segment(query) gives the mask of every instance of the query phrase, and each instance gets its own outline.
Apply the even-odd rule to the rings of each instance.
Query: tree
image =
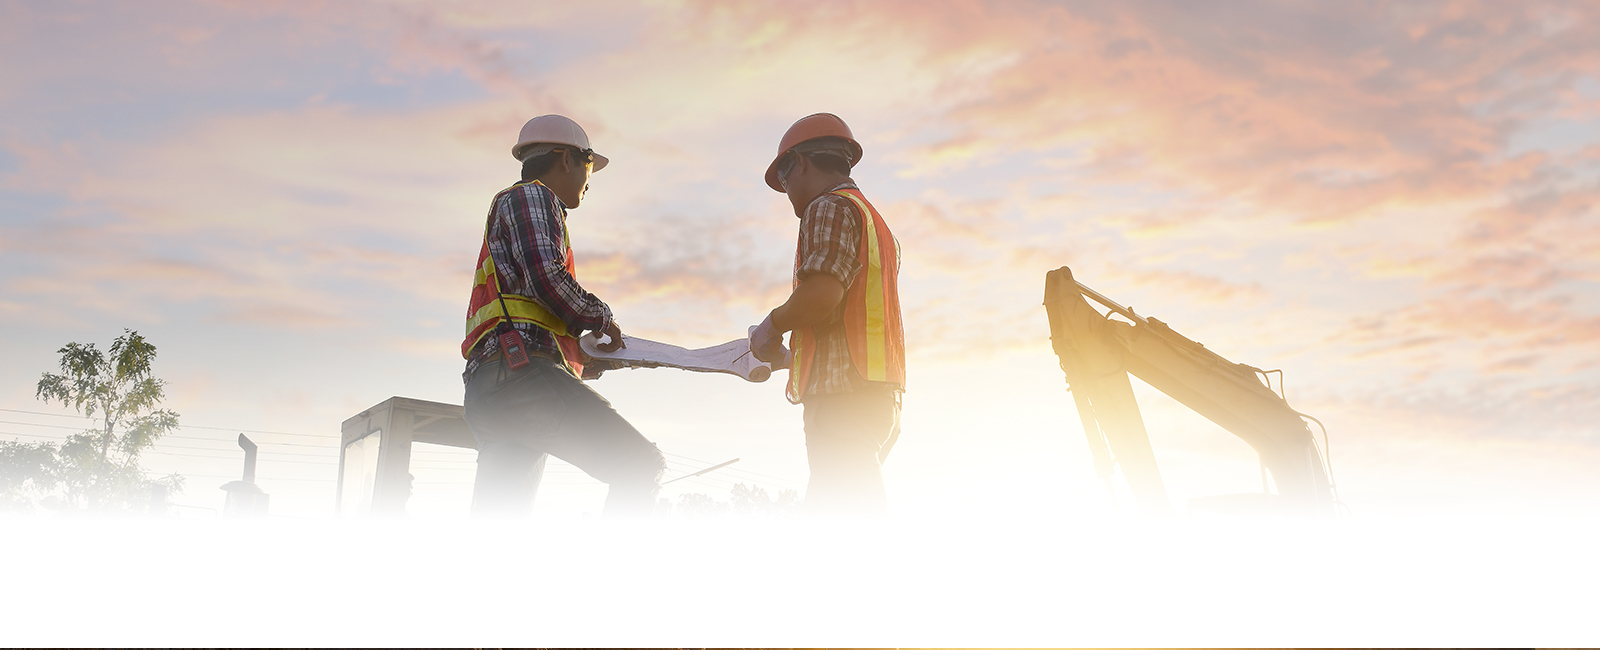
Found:
[[[742,482],[732,486],[730,502],[723,502],[701,493],[682,494],[675,510],[678,516],[693,518],[732,516],[742,518],[788,517],[798,515],[801,502],[797,490],[782,490],[776,499],[772,499],[763,487],[746,487]]]
[[[776,499],[771,499],[765,489],[760,487],[749,488],[740,482],[732,488],[730,505],[733,514],[742,516],[773,517],[793,516],[798,514],[801,503],[796,490],[781,490]]]
[[[151,376],[151,364],[156,356],[156,348],[133,330],[127,330],[115,340],[106,354],[92,344],[70,343],[59,350],[61,374],[44,373],[37,387],[36,397],[48,403],[54,401],[70,405],[88,418],[100,417],[102,425],[68,437],[54,452],[54,475],[64,489],[68,504],[100,510],[128,509],[148,502],[152,487],[162,485],[172,494],[181,489],[184,477],[174,474],[155,480],[148,479],[139,465],[140,454],[178,426],[178,413],[158,407],[164,396],[164,381]]]
[[[30,510],[34,498],[51,490],[59,481],[59,464],[56,457],[57,449],[55,443],[23,443],[15,441],[0,441],[0,512]]]

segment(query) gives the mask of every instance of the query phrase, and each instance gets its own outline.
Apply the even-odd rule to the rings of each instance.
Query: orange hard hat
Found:
[[[777,154],[765,173],[765,181],[774,191],[785,192],[777,176],[777,167],[784,155],[798,145],[807,141],[824,137],[839,137],[844,139],[852,149],[852,158],[849,164],[853,167],[860,159],[862,154],[861,146],[854,138],[850,129],[841,118],[830,113],[818,113],[799,119],[787,130],[780,142]]]

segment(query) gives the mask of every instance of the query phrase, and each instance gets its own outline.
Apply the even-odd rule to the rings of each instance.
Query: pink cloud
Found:
[[[1237,300],[1258,300],[1267,296],[1267,292],[1259,285],[1233,283],[1219,278],[1188,272],[1171,272],[1159,270],[1130,270],[1124,272],[1135,285],[1157,285],[1165,287],[1173,293],[1200,299],[1201,301],[1215,303]]]
[[[302,106],[211,111],[170,131],[89,133],[57,138],[6,130],[5,146],[21,161],[6,188],[63,195],[73,206],[49,227],[6,236],[0,246],[69,251],[85,242],[104,258],[6,278],[5,319],[70,287],[96,286],[91,303],[159,319],[165,305],[215,301],[217,318],[275,314],[306,328],[361,321],[364,295],[392,291],[451,340],[487,198],[513,175],[507,140],[525,118],[548,110],[574,113],[614,160],[573,222],[584,280],[640,332],[718,342],[786,294],[793,217],[758,178],[783,127],[813,109],[846,114],[870,152],[859,175],[905,245],[908,328],[916,354],[969,361],[999,349],[1038,349],[1042,272],[1063,265],[1250,364],[1282,356],[1316,369],[1329,392],[1371,382],[1370,398],[1416,379],[1503,395],[1539,386],[1538,371],[1590,372],[1600,360],[1592,295],[1600,251],[1594,184],[1600,143],[1548,149],[1511,145],[1517,134],[1552,119],[1591,120],[1600,98],[1581,84],[1598,70],[1596,22],[1584,6],[1531,4],[1186,6],[1148,2],[1115,5],[854,3],[772,6],[701,3],[520,12],[521,5],[219,5],[221,11],[288,24],[232,37],[160,12],[150,31],[171,47],[145,54],[138,39],[113,43],[175,66],[152,84],[218,84],[189,66],[350,39],[371,77],[398,88],[433,74],[463,75],[483,93],[446,106],[361,106],[322,99]],[[569,58],[541,58],[539,36],[565,25],[595,25],[593,47]],[[175,260],[159,255],[158,237],[209,253]],[[97,233],[90,212],[126,220]],[[50,70],[83,72],[92,65],[71,59]],[[34,87],[24,83],[0,81],[8,94]],[[408,350],[439,348],[412,336]]]

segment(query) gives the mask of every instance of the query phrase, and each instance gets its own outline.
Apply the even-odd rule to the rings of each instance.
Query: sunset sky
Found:
[[[626,333],[694,348],[740,337],[788,294],[797,220],[761,178],[783,132],[796,118],[826,110],[847,120],[865,149],[853,176],[889,222],[903,249],[901,285],[909,359],[903,436],[884,469],[894,510],[905,517],[996,511],[1094,517],[1111,511],[1050,344],[1042,297],[1045,272],[1069,265],[1079,280],[1234,361],[1284,371],[1290,404],[1326,422],[1339,492],[1353,514],[1591,512],[1600,498],[1600,6],[1574,3],[1020,2],[277,3],[256,2],[0,3],[0,439],[57,440],[89,423],[33,395],[67,341],[106,345],[128,327],[159,347],[155,368],[186,428],[147,455],[148,469],[191,475],[176,503],[220,509],[219,485],[239,475],[238,431],[262,445],[259,479],[278,515],[331,517],[340,422],[394,395],[460,404],[462,320],[489,199],[519,174],[508,152],[524,120],[551,112],[575,118],[610,162],[570,220],[581,283],[610,304]],[[722,498],[736,481],[776,490],[803,487],[806,471],[800,409],[784,402],[781,385],[661,369],[611,372],[593,385],[670,457],[670,477],[737,457],[733,470],[669,486],[663,497],[698,491]],[[1172,500],[1260,489],[1255,455],[1242,441],[1141,384],[1136,387]],[[420,449],[415,515],[462,516],[471,484],[471,452]],[[598,512],[604,486],[555,463],[538,508],[553,517]]]

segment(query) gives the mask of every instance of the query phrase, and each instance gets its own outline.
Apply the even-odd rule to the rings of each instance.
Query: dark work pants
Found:
[[[473,516],[525,516],[530,513],[547,454],[564,460],[610,486],[604,508],[605,515],[644,515],[652,512],[665,464],[663,454],[612,408],[609,402],[553,360],[531,356],[529,366],[510,371],[498,357],[480,365],[467,382],[464,404],[465,418],[478,444],[478,463],[472,507]]]
[[[805,500],[807,513],[828,516],[881,516],[887,514],[887,500],[881,472],[881,464],[899,433],[900,419],[900,392],[887,389],[869,388],[857,392],[808,396],[804,398],[804,424],[810,477]]]

